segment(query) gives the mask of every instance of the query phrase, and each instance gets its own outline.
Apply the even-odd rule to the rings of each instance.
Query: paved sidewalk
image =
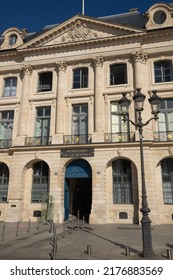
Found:
[[[68,223],[64,231],[63,225],[57,225],[57,248],[56,259],[66,260],[87,259],[107,260],[116,259],[141,259],[140,254],[142,247],[142,240],[141,225],[116,225],[112,224],[104,225],[93,225],[85,224],[79,228],[75,225]],[[40,225],[39,228],[33,223],[30,227],[28,233],[28,226],[27,224],[19,229],[17,237],[16,234],[16,225],[10,226],[6,231],[4,240],[2,241],[2,235],[3,224],[0,222],[0,259],[10,259],[14,260],[19,259],[48,259],[48,260],[52,259],[53,253],[53,234],[50,230],[50,226],[47,224]],[[172,249],[172,255],[173,253],[173,225],[156,225],[152,227],[152,234],[153,248],[155,255],[154,259],[161,259],[168,260],[167,249]],[[126,256],[126,246],[130,247],[130,256]],[[88,245],[90,246],[90,254],[87,253]]]

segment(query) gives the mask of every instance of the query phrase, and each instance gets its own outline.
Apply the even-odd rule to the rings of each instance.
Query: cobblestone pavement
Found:
[[[140,254],[142,250],[142,234],[140,225],[117,225],[113,224],[103,225],[77,224],[71,222],[64,225],[60,224],[56,226],[57,246],[57,251],[53,255],[53,246],[54,236],[52,228],[49,224],[27,223],[7,223],[4,232],[4,224],[0,222],[0,259],[3,260],[30,259],[34,260],[43,259],[64,259],[68,260],[85,259],[109,260],[114,259],[141,259]],[[173,225],[152,225],[152,240],[154,255],[153,259],[159,259],[168,260],[172,254],[173,258]],[[130,256],[128,253],[128,248],[130,248]]]

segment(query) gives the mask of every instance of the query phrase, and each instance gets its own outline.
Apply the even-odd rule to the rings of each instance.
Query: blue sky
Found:
[[[26,28],[29,32],[33,32],[41,30],[45,25],[60,23],[79,13],[80,15],[82,11],[82,0],[51,0],[47,1],[43,0],[0,0],[0,34],[2,34],[6,29],[11,27]],[[84,0],[85,4],[85,15],[90,16],[96,17],[115,14],[128,12],[129,8],[138,8],[141,13],[143,13],[152,5],[159,2],[163,2],[164,1],[146,0]],[[173,1],[165,1],[164,2],[168,3]]]

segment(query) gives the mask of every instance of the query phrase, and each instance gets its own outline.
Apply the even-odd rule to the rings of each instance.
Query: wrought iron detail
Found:
[[[25,146],[47,146],[51,145],[52,137],[48,136],[49,137],[26,137],[25,140]]]
[[[104,136],[104,142],[108,143],[115,142],[134,142],[135,140],[135,135],[134,131],[133,133],[117,132],[119,133],[105,133]]]
[[[10,148],[12,145],[12,139],[0,139],[0,148]]]
[[[80,135],[64,135],[63,139],[63,143],[66,144],[82,144],[91,143],[91,135],[89,134],[82,134]]]
[[[159,132],[154,132],[154,140],[155,142],[166,141],[173,141],[173,131],[157,131]]]

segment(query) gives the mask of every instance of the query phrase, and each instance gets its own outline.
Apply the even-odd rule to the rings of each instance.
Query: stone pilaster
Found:
[[[57,100],[57,105],[56,124],[56,131],[57,139],[58,143],[63,143],[64,125],[64,117],[65,105],[64,100],[65,86],[65,78],[66,74],[67,64],[65,61],[62,61],[58,62],[56,67],[56,71],[58,75],[58,81]]]
[[[145,84],[146,80],[144,77],[145,77],[146,73],[145,68],[146,62],[148,58],[148,57],[147,53],[143,53],[142,51],[136,51],[131,54],[133,63],[134,63],[134,88],[143,88],[143,84]]]
[[[23,82],[22,88],[21,99],[20,107],[19,112],[18,134],[19,137],[18,144],[24,144],[24,140],[27,135],[28,124],[29,106],[29,101],[30,85],[30,81],[33,70],[31,66],[29,65],[24,65],[21,69],[21,78]]]
[[[104,78],[103,71],[103,64],[104,60],[102,56],[101,56],[94,58],[95,72],[95,97],[94,101],[95,107],[95,127],[93,137],[93,142],[103,142],[104,138],[104,107],[103,88],[103,76]]]

